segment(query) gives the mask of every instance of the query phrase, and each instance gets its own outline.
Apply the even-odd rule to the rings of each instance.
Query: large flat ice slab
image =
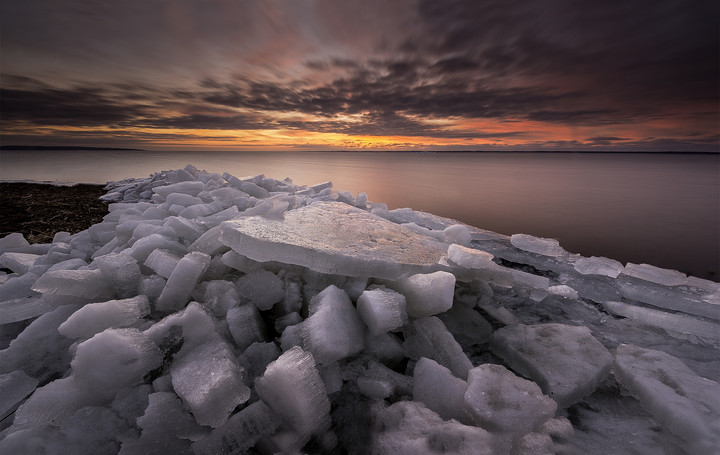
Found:
[[[409,274],[434,271],[441,267],[438,263],[446,254],[447,246],[430,238],[415,233],[401,226],[346,204],[331,202],[321,202],[285,212],[284,218],[270,218],[255,216],[224,222],[221,226],[222,232],[221,241],[237,252],[254,260],[262,262],[274,261],[304,266],[318,272],[342,275],[396,279]]]
[[[630,345],[620,345],[617,349],[614,370],[618,381],[629,390],[631,394],[640,400],[657,421],[684,440],[688,445],[688,453],[717,453],[720,441],[720,383],[696,375],[682,361],[663,352]]]

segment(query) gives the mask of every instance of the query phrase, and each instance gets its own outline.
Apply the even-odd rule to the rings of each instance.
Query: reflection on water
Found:
[[[332,179],[336,190],[365,191],[373,201],[387,203],[390,208],[409,207],[457,219],[476,226],[507,234],[520,232],[559,239],[567,250],[585,255],[603,255],[627,262],[645,262],[717,280],[720,252],[720,155],[567,154],[499,153],[372,153],[334,152],[330,153],[288,152],[239,153],[227,152],[65,152],[3,152],[0,159],[0,179],[103,183],[130,177],[144,177],[155,171],[180,168],[189,163],[211,172],[229,172],[237,176],[261,174],[280,179],[290,176],[296,184],[312,184]]]

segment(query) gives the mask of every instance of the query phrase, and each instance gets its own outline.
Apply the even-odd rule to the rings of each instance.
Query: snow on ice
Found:
[[[17,232],[0,239],[0,437],[0,453],[146,454],[333,453],[411,454],[426,453],[487,454],[720,453],[720,285],[670,270],[569,253],[557,241],[519,233],[509,237],[408,208],[389,210],[384,204],[369,202],[367,194],[334,190],[330,181],[306,187],[260,175],[242,178],[187,168],[108,184],[109,212],[101,222],[78,234],[58,233],[50,244],[31,245]]]

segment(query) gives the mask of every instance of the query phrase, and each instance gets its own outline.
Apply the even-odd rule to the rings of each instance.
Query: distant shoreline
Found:
[[[109,151],[147,151],[142,149],[109,147],[97,147],[75,146],[33,146],[11,145],[0,146],[0,150],[17,151],[91,151],[100,151],[104,150]]]

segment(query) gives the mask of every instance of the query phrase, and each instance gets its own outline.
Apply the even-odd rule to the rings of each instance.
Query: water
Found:
[[[647,263],[717,280],[720,258],[720,155],[654,154],[415,153],[391,152],[241,152],[27,151],[1,151],[0,156],[0,179],[99,183],[131,177],[145,177],[156,171],[181,168],[189,163],[211,172],[228,172],[237,176],[261,174],[280,179],[290,176],[296,184],[313,184],[332,179],[335,190],[365,191],[372,201],[387,203],[390,208],[409,207],[456,219],[486,229],[506,234],[525,233],[558,239],[567,250],[585,255],[607,256],[624,262]]]

